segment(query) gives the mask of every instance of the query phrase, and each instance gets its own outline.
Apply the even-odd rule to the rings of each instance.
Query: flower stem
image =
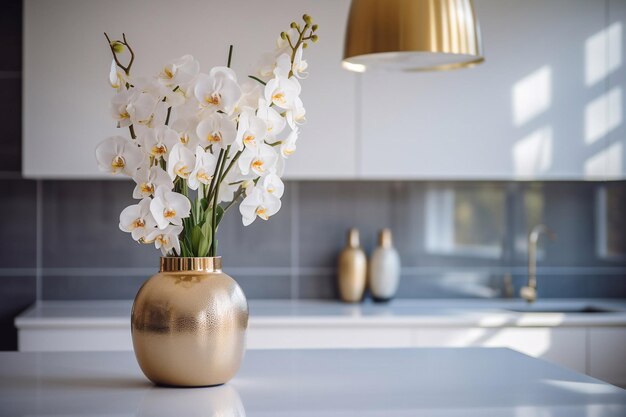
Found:
[[[255,76],[251,75],[248,75],[248,77],[252,79],[257,81],[263,85],[266,85],[266,81],[265,83],[264,81],[260,79]]]
[[[228,55],[227,66],[229,69],[231,66],[231,62],[233,49],[233,45],[231,44],[229,47],[229,51]]]
[[[217,226],[216,222],[217,214],[217,210],[219,194],[219,190],[221,181],[216,181],[213,199],[212,224],[212,240],[210,252],[212,257],[216,256],[217,234]],[[221,178],[224,170],[225,163],[227,159],[228,153],[230,149],[230,144],[224,153],[217,178]]]

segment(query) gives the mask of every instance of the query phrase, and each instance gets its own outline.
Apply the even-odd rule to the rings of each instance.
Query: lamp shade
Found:
[[[468,67],[484,61],[479,24],[471,0],[352,0],[346,33],[343,65],[346,69],[360,72],[376,68],[409,71],[441,70]]]

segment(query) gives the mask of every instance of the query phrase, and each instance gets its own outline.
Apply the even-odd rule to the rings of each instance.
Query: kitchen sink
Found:
[[[507,311],[529,313],[585,313],[583,314],[592,313],[609,313],[618,312],[618,310],[610,309],[591,305],[577,306],[537,306],[529,305],[529,306],[517,308],[507,308]]]

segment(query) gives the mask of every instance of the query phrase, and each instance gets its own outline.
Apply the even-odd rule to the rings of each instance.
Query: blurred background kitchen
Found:
[[[155,67],[154,63],[192,52],[206,68],[220,62],[206,62],[229,42],[235,43],[235,62],[254,61],[261,51],[272,48],[281,24],[306,11],[319,23],[320,41],[308,56],[310,77],[303,81],[307,118],[296,154],[289,162],[283,208],[275,217],[243,228],[239,214],[231,211],[224,220],[218,243],[226,271],[237,279],[249,299],[337,300],[337,258],[350,227],[359,228],[363,249],[372,252],[380,229],[390,227],[403,266],[396,299],[516,299],[528,278],[528,237],[532,228],[543,223],[555,232],[556,240],[540,239],[537,255],[539,299],[626,299],[626,122],[623,104],[626,85],[625,0],[474,1],[484,40],[486,62],[471,69],[429,73],[349,73],[340,67],[349,1],[262,2],[266,6],[283,4],[277,16],[260,16],[258,6],[240,7],[243,19],[264,35],[237,50],[237,42],[251,41],[242,27],[230,30],[222,17],[238,7],[226,4],[210,17],[215,41],[195,41],[186,48],[184,34],[154,35],[168,21],[180,18],[167,2],[153,2],[153,9],[167,12],[146,16],[133,28],[117,15],[124,2],[28,1],[5,1],[0,18],[0,63],[2,147],[0,151],[0,350],[17,349],[16,316],[35,302],[55,300],[130,300],[158,265],[158,254],[152,246],[140,246],[118,229],[118,213],[131,202],[131,182],[110,180],[98,173],[93,151],[96,143],[109,134],[108,100],[112,93],[106,83],[111,56],[101,32],[125,30],[143,54],[157,36],[162,56],[147,56],[137,73]],[[67,115],[65,109],[77,100],[85,100],[80,113]],[[127,16],[139,16],[140,2],[128,2]],[[209,8],[209,2],[188,1],[187,7]],[[88,91],[75,86],[94,85]],[[206,54],[197,49],[206,43]]]

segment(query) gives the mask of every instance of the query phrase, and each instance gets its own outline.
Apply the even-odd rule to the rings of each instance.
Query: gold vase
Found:
[[[248,306],[244,293],[234,279],[221,271],[221,257],[161,257],[160,271],[145,282],[136,295],[131,315],[131,327],[134,350],[138,362],[145,376],[156,384],[162,385],[191,387],[219,385],[229,381],[239,369],[245,349],[245,337],[248,321]]]

